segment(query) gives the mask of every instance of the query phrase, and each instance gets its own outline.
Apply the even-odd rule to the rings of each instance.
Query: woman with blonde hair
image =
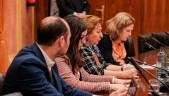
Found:
[[[106,62],[107,62],[118,65],[122,65],[128,62],[126,58],[127,52],[126,53],[126,48],[125,44],[128,38],[131,36],[134,26],[135,19],[128,13],[124,12],[118,12],[113,18],[109,19],[106,23],[106,32],[109,34],[104,34],[103,39],[99,42],[98,46],[100,50],[102,55]]]
[[[83,22],[86,24],[87,28],[87,34],[83,43],[83,45],[80,49],[80,51],[83,57],[83,61],[86,63],[83,66],[86,71],[91,74],[100,75],[104,75],[115,76],[119,78],[134,78],[137,74],[137,73],[133,67],[134,66],[128,66],[124,68],[121,66],[114,65],[110,63],[107,63],[102,56],[98,47],[96,46],[103,37],[101,23],[101,19],[99,17],[91,15],[87,15],[86,17],[82,18]]]

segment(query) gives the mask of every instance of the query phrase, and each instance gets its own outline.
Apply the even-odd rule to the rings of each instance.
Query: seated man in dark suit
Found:
[[[53,71],[53,68],[57,69],[56,63],[55,65],[54,63],[54,59],[58,56],[65,54],[68,48],[70,40],[71,35],[69,26],[68,25],[64,20],[58,17],[45,17],[47,18],[43,19],[38,27],[37,34],[37,42],[31,45],[24,48],[17,54],[9,68],[4,82],[2,94],[6,94],[14,92],[20,92],[25,96],[91,96],[91,94],[87,92],[76,89],[74,89],[69,86],[62,80],[58,74],[57,70]]]

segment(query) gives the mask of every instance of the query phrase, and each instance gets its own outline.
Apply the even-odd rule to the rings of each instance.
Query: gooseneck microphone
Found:
[[[145,43],[148,47],[153,49],[154,51],[156,48],[154,46],[146,41],[145,42]]]
[[[169,90],[169,81],[165,82],[164,82],[160,80],[151,73],[147,71],[147,73],[148,73],[159,82],[163,85],[160,85],[160,92],[168,92]],[[154,67],[158,69],[163,70],[169,75],[169,71],[163,68],[151,65],[143,62],[134,58],[133,58],[136,62],[142,64]],[[146,71],[145,69],[144,71]]]
[[[163,47],[168,47],[168,46],[160,41],[154,37],[151,37],[152,39],[153,40],[157,43]]]
[[[151,92],[153,96],[159,96],[159,95],[152,86],[144,74],[143,74],[142,69],[136,62],[133,58],[134,57],[128,57],[128,59],[138,71],[141,75],[142,76],[144,76],[143,77],[148,85],[149,85],[151,90],[153,90]]]
[[[151,65],[152,64],[148,64],[134,58],[133,58],[137,63],[142,64],[156,68],[164,71],[169,75],[169,71],[163,68]]]

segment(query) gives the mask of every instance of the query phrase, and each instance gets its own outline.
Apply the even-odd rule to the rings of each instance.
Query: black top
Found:
[[[84,11],[87,11],[85,12],[89,11],[89,5],[87,1],[88,0],[56,0],[57,2],[57,3],[59,10],[59,15],[60,17],[64,17],[68,15],[73,13],[74,12],[80,12],[80,13]]]
[[[107,63],[111,63],[117,65],[120,63],[118,62],[117,62],[113,59],[112,54],[112,40],[111,42],[110,38],[108,34],[104,34],[103,38],[101,40],[98,45],[98,46],[103,57]],[[126,43],[125,41],[125,47],[127,54],[127,56],[125,57],[130,56],[134,56],[134,46],[131,38],[130,37],[127,41]],[[127,58],[126,57],[124,60],[127,64],[128,62]]]

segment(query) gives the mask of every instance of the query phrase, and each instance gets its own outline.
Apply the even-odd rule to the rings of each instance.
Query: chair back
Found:
[[[165,47],[169,46],[169,32],[152,32],[154,33],[143,35],[139,35],[138,38],[138,46],[139,50],[138,48],[139,53],[147,52],[148,51],[161,48],[161,47]]]
[[[131,37],[129,37],[125,43],[126,53],[127,51],[127,56],[131,57],[135,56],[135,52],[133,38]]]

